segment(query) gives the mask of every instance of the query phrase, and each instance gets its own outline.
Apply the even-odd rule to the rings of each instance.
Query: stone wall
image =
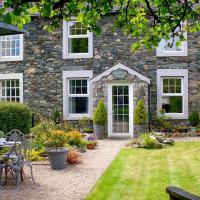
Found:
[[[121,63],[148,77],[152,80],[151,93],[153,112],[156,113],[156,70],[162,68],[183,68],[189,70],[189,110],[196,109],[196,108],[200,111],[200,33],[192,34],[188,34],[189,57],[170,57],[160,58],[156,57],[156,51],[149,52],[146,50],[142,50],[134,53],[130,51],[131,44],[133,41],[130,36],[125,36],[118,30],[112,31],[112,23],[114,16],[109,16],[102,19],[101,24],[103,26],[101,35],[94,37],[94,57],[91,59],[62,59],[62,28],[51,34],[49,34],[42,30],[43,22],[39,19],[35,18],[29,26],[29,35],[26,36],[24,42],[24,60],[19,62],[0,62],[0,73],[24,73],[24,102],[28,103],[35,110],[49,115],[51,111],[55,107],[62,111],[62,71],[66,70],[83,70],[92,69],[96,75],[117,64],[117,63]]]

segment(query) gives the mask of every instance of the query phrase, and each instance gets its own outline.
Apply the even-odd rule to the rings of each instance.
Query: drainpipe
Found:
[[[149,131],[151,131],[152,116],[151,105],[151,81],[149,85],[148,83],[148,123]]]

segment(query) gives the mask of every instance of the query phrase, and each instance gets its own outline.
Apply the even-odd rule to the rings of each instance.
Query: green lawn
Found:
[[[158,150],[136,149],[123,149],[105,172],[89,195],[85,200],[169,200],[169,196],[165,191],[166,186],[172,185],[180,187],[199,196],[200,194],[200,142],[184,142],[179,143],[177,142],[174,147]]]

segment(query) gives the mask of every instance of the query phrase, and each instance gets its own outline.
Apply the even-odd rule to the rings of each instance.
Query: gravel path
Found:
[[[81,156],[83,161],[81,164],[74,166],[68,166],[65,170],[59,171],[55,171],[51,170],[49,165],[33,165],[34,173],[34,177],[36,182],[35,186],[32,182],[30,178],[30,174],[27,170],[24,182],[20,184],[19,189],[16,189],[15,183],[10,182],[7,186],[0,188],[0,200],[77,200],[84,199],[90,191],[99,178],[108,166],[115,157],[119,151],[128,141],[126,140],[105,140],[99,141],[97,150],[89,150]]]

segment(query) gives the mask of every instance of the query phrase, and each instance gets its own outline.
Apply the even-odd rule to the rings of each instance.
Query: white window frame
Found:
[[[187,31],[183,33],[183,35],[186,40],[187,41],[183,41],[181,42],[182,50],[183,51],[163,51],[162,46],[163,41],[164,41],[166,40],[161,40],[157,48],[156,49],[156,53],[157,57],[161,57],[176,56],[188,56],[188,48],[187,35]],[[186,20],[183,24],[182,22],[182,26],[186,26],[187,24]]]
[[[20,101],[18,102],[23,103],[23,73],[12,73],[10,74],[0,74],[0,81],[7,80],[14,80],[18,79],[19,81],[20,97]],[[0,96],[2,96],[1,93],[2,92],[0,89]]]
[[[91,93],[90,84],[90,79],[92,78],[93,74],[93,70],[82,70],[78,71],[63,71],[63,119],[68,120],[79,120],[81,117],[86,116],[90,118],[92,113],[92,104],[90,95],[93,93]],[[88,97],[88,113],[80,114],[70,114],[68,109],[69,103],[68,99],[70,96],[74,96],[73,97],[77,96]],[[88,85],[87,94],[78,94],[68,95],[69,93],[69,80],[73,80],[72,79],[78,80],[79,79],[87,79],[88,83],[87,81]]]
[[[162,96],[183,96],[183,112],[181,113],[166,113],[165,115],[173,119],[188,119],[188,70],[186,69],[158,69],[157,72],[157,113],[158,117],[160,115],[160,111],[162,108]],[[163,94],[163,78],[177,78],[175,77],[180,78],[181,76],[182,80],[182,84],[181,93]]]
[[[1,56],[2,54],[2,49],[1,45],[2,45],[1,41],[1,37],[2,37],[4,36],[0,36],[0,58],[0,62],[11,61],[22,61],[23,59],[24,44],[23,43],[23,34],[17,34],[15,35],[19,35],[19,41],[20,39],[19,43],[20,43],[19,49],[20,53],[19,51],[19,56],[11,56],[3,57]],[[5,36],[7,36],[6,34]]]
[[[87,30],[87,35],[78,35],[70,36],[69,33],[69,23],[71,22],[75,22],[77,21],[72,21],[66,22],[68,21],[63,20],[63,59],[67,59],[80,58],[93,58],[93,35],[92,31]],[[88,38],[88,53],[69,53],[68,50],[68,44],[69,46],[68,39],[73,37],[74,38]]]

